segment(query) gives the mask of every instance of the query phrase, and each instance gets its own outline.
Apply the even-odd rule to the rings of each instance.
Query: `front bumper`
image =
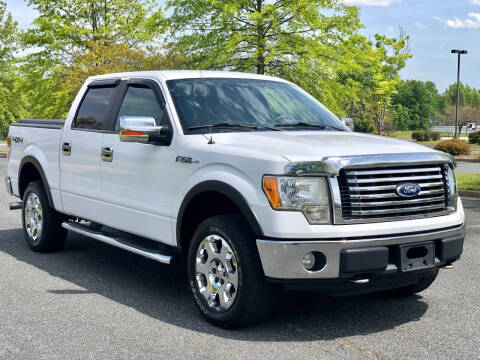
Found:
[[[458,259],[462,252],[465,233],[464,225],[427,232],[410,233],[399,235],[379,237],[367,237],[324,240],[266,240],[258,239],[257,244],[264,272],[267,278],[281,280],[336,279],[353,279],[361,277],[403,273],[396,255],[399,245],[421,243],[432,240],[435,244],[435,251],[434,268],[441,267]],[[326,261],[324,266],[316,271],[309,271],[304,268],[302,261],[304,255],[310,252],[315,252],[323,254]]]
[[[5,177],[5,183],[6,189],[9,194],[9,195],[13,196],[13,190],[11,181],[10,177]]]

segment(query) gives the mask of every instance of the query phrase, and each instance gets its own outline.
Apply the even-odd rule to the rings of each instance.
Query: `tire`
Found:
[[[388,294],[401,297],[411,296],[421,292],[425,290],[432,285],[436,278],[439,272],[438,268],[437,270],[433,272],[433,273],[418,279],[417,283],[388,291]]]
[[[50,206],[44,186],[41,181],[35,181],[28,184],[23,197],[22,210],[22,221],[25,239],[29,247],[36,252],[46,252],[57,251],[61,249],[66,241],[67,231],[60,226],[65,217],[58,213]]]
[[[279,293],[279,288],[273,284],[266,281],[256,246],[255,239],[246,222],[240,215],[233,214],[212,217],[202,222],[196,230],[191,241],[188,254],[188,273],[190,286],[197,306],[208,321],[218,326],[226,328],[236,328],[254,324],[264,319],[270,314]]]

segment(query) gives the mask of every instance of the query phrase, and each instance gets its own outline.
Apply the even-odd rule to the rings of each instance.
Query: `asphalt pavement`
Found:
[[[280,299],[277,307],[268,321],[255,327],[233,331],[219,329],[205,322],[195,307],[187,285],[185,272],[180,264],[168,267],[81,236],[70,235],[63,251],[52,254],[33,253],[26,246],[21,228],[20,211],[7,211],[8,201],[14,201],[1,186],[0,191],[0,359],[116,359],[277,359],[470,359],[479,358],[480,290],[480,201],[464,199],[467,216],[467,238],[463,257],[452,270],[442,270],[436,282],[421,295],[400,299],[379,295],[368,295],[343,298],[325,298],[315,293],[301,292],[288,293]],[[3,180],[6,161],[0,158],[0,175]]]
[[[457,167],[455,171],[458,173],[475,174],[480,174],[480,162],[475,163],[473,162],[457,162]]]
[[[7,151],[7,147],[6,143],[2,143],[4,142],[0,143],[0,151]]]

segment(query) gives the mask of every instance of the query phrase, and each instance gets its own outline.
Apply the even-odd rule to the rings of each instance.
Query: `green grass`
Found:
[[[457,179],[458,187],[461,190],[471,190],[480,191],[480,175],[478,174],[456,174]]]
[[[401,139],[411,139],[411,135],[413,131],[408,130],[406,131],[395,131],[394,133],[394,137]]]
[[[436,141],[430,140],[432,141],[423,141],[415,142],[421,145],[432,147],[439,143],[440,141],[441,140]]]

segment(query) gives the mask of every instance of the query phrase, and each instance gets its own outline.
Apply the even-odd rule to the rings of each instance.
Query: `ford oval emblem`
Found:
[[[395,190],[397,195],[404,197],[410,198],[411,197],[415,197],[419,195],[421,191],[421,187],[417,184],[413,183],[404,183],[399,185],[398,185]]]

